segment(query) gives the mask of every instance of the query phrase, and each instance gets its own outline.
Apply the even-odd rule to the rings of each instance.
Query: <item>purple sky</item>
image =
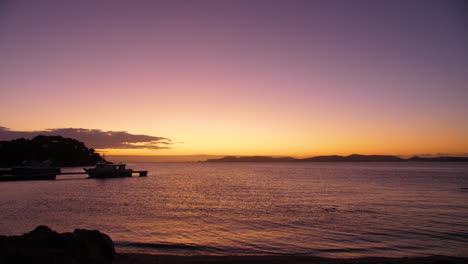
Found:
[[[468,147],[468,103],[468,27],[467,4],[463,1],[176,1],[32,1],[3,1],[0,5],[0,125],[15,130],[38,130],[70,127],[119,131],[165,137],[184,142],[168,150],[160,150],[166,154],[232,153],[237,154],[275,154],[298,155],[358,152],[378,152],[395,154],[448,152],[465,153]]]

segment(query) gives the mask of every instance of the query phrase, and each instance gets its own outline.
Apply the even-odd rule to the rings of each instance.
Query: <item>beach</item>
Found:
[[[459,264],[468,262],[468,257],[441,256],[409,257],[396,258],[382,257],[340,258],[327,258],[311,255],[300,255],[296,254],[282,255],[234,255],[230,254],[220,255],[192,255],[158,254],[123,252],[116,251],[114,242],[109,236],[97,230],[90,230],[76,229],[72,232],[64,233],[58,233],[46,226],[38,226],[33,230],[20,236],[0,236],[0,263],[49,263],[124,264],[148,264],[152,263],[165,264],[185,264],[218,263],[227,264],[262,263],[321,264],[356,264],[360,263],[365,264],[379,263],[396,264]]]
[[[187,256],[165,255],[157,255],[133,253],[126,253],[122,254],[118,254],[114,264],[148,264],[152,263],[163,264],[195,264],[210,263],[233,264],[245,264],[249,263],[266,264],[284,263],[289,264],[305,264],[307,263],[314,264],[375,264],[373,263],[400,264],[460,264],[468,262],[468,258],[442,256],[420,257],[398,258],[359,258],[347,259],[325,258],[310,256],[205,256]]]

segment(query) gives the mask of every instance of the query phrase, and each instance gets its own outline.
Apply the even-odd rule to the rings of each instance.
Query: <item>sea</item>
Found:
[[[99,230],[109,235],[115,243],[117,251],[183,255],[308,255],[339,258],[366,257],[370,256],[397,257],[440,255],[468,257],[468,163],[406,162],[352,162],[346,163],[317,162],[313,163],[131,163],[127,166],[137,170],[149,170],[148,177],[140,177],[109,179],[87,179],[86,175],[58,176],[56,181],[34,181],[0,182],[0,235],[19,235],[30,231],[39,225],[46,225],[59,232],[72,232],[75,228]],[[83,171],[82,168],[67,168],[62,171]]]

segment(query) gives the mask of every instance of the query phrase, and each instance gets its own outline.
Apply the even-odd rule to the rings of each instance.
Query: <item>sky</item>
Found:
[[[420,153],[468,153],[468,7],[465,1],[358,1],[279,1],[274,0],[206,1],[48,1],[0,1],[0,139],[34,133],[57,133],[66,131],[84,139],[88,146],[107,151],[114,155],[187,155],[204,154],[309,156],[335,154],[346,155],[351,153],[406,155]],[[104,146],[87,138],[106,135],[118,143]]]

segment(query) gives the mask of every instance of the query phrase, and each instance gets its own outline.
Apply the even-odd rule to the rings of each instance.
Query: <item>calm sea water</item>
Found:
[[[120,250],[170,254],[228,254],[247,255],[270,254],[297,254],[333,257],[388,256],[407,256],[440,254],[454,256],[468,256],[468,164],[458,163],[232,163],[218,164],[196,163],[137,163],[129,164],[133,169],[150,170],[149,176],[106,180],[86,179],[81,176],[60,176],[58,181],[0,182],[0,234],[12,235],[27,232],[44,223],[59,232],[69,232],[76,228],[97,229],[109,234]],[[71,168],[67,171],[80,170]]]

